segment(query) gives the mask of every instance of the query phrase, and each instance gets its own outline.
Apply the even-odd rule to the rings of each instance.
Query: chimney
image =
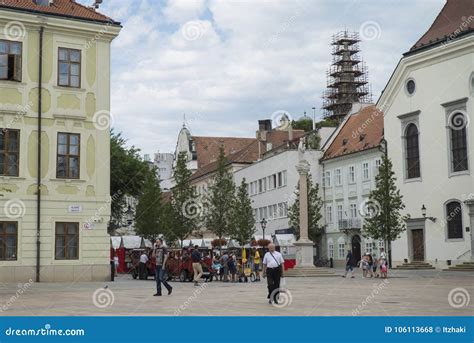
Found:
[[[264,120],[260,120],[258,121],[259,127],[259,131],[272,131],[272,121],[270,119],[266,119]]]

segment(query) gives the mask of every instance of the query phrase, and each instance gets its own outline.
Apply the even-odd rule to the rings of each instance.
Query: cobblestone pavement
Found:
[[[474,274],[469,272],[423,271],[401,271],[392,273],[392,278],[385,281],[380,279],[363,279],[359,275],[354,279],[338,277],[320,278],[287,278],[288,293],[280,300],[282,307],[276,307],[268,304],[266,298],[266,286],[265,279],[258,283],[224,283],[220,282],[202,283],[198,288],[191,283],[172,282],[173,292],[171,296],[154,297],[156,283],[152,280],[134,280],[128,275],[119,276],[115,282],[93,283],[0,284],[0,307],[1,315],[37,316],[114,315],[165,315],[169,316],[188,315],[218,316],[227,315],[248,315],[333,316],[374,315],[389,316],[424,315],[430,316],[447,315],[474,315]]]

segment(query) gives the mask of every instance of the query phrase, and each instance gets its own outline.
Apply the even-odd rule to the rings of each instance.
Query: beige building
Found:
[[[109,250],[110,240],[106,227],[110,216],[110,78],[110,45],[121,29],[120,24],[90,8],[81,5],[71,0],[5,0],[0,2],[0,186],[3,195],[0,199],[0,282],[35,281],[72,281],[105,280],[110,278]]]

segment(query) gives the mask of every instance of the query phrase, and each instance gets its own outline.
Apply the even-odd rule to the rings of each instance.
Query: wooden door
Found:
[[[413,260],[416,261],[424,261],[425,252],[424,249],[424,234],[422,229],[415,229],[417,230],[412,230],[412,238],[413,256]]]

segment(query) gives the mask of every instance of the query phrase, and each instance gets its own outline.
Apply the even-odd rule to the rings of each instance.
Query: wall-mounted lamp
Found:
[[[426,214],[427,211],[425,206],[423,203],[421,210],[421,211],[423,218],[431,220],[432,222],[436,222],[436,218],[434,217],[427,217]]]

